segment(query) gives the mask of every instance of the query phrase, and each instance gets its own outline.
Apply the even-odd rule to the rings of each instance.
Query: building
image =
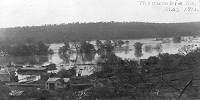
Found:
[[[45,86],[46,89],[51,90],[61,89],[65,88],[70,84],[68,84],[70,79],[68,78],[49,78],[46,83]]]
[[[41,75],[44,74],[48,73],[47,72],[46,68],[38,67],[39,68],[35,67],[24,67],[26,68],[21,68],[17,69],[16,74],[18,77],[18,82],[26,82],[37,81],[41,79]]]

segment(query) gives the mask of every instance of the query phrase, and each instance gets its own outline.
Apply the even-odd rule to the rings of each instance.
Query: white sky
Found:
[[[200,12],[184,13],[180,13],[168,12],[164,11],[164,7],[160,6],[143,6],[139,5],[138,0],[0,0],[0,27],[4,27],[23,26],[32,25],[55,24],[63,23],[78,22],[87,22],[110,21],[131,21],[154,22],[175,22],[196,21],[200,21]],[[196,6],[200,11],[200,0],[196,0],[197,4]],[[148,1],[164,1],[162,0],[145,0]],[[172,0],[170,1],[176,1]],[[183,0],[178,0],[181,1]]]

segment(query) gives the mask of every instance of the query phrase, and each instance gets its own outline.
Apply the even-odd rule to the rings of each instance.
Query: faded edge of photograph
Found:
[[[0,0],[0,100],[200,100],[200,7],[200,0]]]

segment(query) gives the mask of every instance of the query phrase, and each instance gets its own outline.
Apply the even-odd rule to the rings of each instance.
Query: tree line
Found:
[[[41,40],[40,42],[34,43],[26,43],[11,45],[1,45],[0,47],[0,51],[4,53],[4,55],[20,56],[26,56],[41,55],[45,55],[52,54],[53,52],[50,48],[49,50],[49,46],[44,43]]]
[[[195,35],[199,32],[200,24],[199,22],[184,23],[153,23],[133,22],[99,22],[95,23],[80,23],[58,24],[49,25],[37,26],[26,26],[22,27],[6,28],[0,28],[0,32],[1,36],[0,40],[5,43],[12,43],[28,41],[39,41],[43,40],[44,42],[48,42],[50,43],[55,42],[72,41],[76,40],[77,41],[86,40],[117,39],[143,38],[160,37],[166,37]]]

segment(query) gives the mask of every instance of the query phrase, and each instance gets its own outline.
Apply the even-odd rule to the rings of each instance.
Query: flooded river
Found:
[[[153,38],[128,40],[122,40],[125,41],[129,41],[120,47],[116,47],[114,51],[115,55],[124,59],[146,59],[151,56],[156,56],[160,53],[166,53],[173,54],[178,53],[178,50],[185,45],[189,45],[193,44],[197,46],[199,46],[200,42],[200,37],[181,37],[180,40],[176,41],[175,40],[174,38],[158,38],[160,39]],[[3,56],[0,57],[0,63],[2,66],[5,65],[12,63],[19,64],[24,64],[43,65],[51,63],[54,63],[60,68],[67,66],[73,66],[74,62],[72,61],[76,59],[76,53],[73,53],[64,58],[59,55],[58,52],[59,48],[63,46],[65,44],[61,43],[57,43],[55,44],[50,44],[50,50],[51,48],[54,52],[54,54],[53,55],[45,56],[39,56],[23,57]],[[93,54],[95,55],[90,55],[84,59],[79,54],[77,62],[79,64],[84,64],[91,63],[95,64],[96,60],[98,60],[99,56],[98,54]],[[142,47],[142,54],[139,56],[136,55],[134,45],[137,42],[139,42],[143,44]],[[86,75],[92,72],[90,71],[92,70],[88,71],[89,70],[88,66],[80,69],[85,69],[82,73]],[[95,41],[93,41],[91,42],[95,44]]]
[[[159,54],[160,53],[166,53],[173,54],[178,53],[178,50],[185,45],[187,45],[194,44],[198,46],[199,45],[200,37],[182,37],[180,41],[178,42],[174,42],[173,38],[164,38],[157,40],[154,38],[143,39],[127,40],[123,40],[125,41],[129,41],[129,42],[123,45],[121,46],[123,47],[116,47],[114,51],[116,55],[122,58],[123,59],[137,59],[138,56],[135,55],[134,43],[139,42],[143,44],[142,47],[142,54],[140,57],[140,59],[146,59],[151,56],[155,56]],[[63,59],[58,53],[59,48],[63,46],[65,44],[61,43],[56,43],[58,44],[50,44],[50,50],[51,48],[54,52],[54,54],[53,55],[45,56],[35,56],[23,57],[5,56],[1,56],[0,59],[0,63],[1,65],[5,65],[10,63],[21,64],[32,64],[41,65],[50,63],[61,64],[71,64],[70,60],[72,60],[76,58],[76,53],[70,54],[68,57],[68,59]],[[90,56],[89,62],[94,63],[98,56],[99,55],[95,54]],[[78,63],[86,63],[88,62],[86,61],[83,62],[82,59],[78,59]]]

